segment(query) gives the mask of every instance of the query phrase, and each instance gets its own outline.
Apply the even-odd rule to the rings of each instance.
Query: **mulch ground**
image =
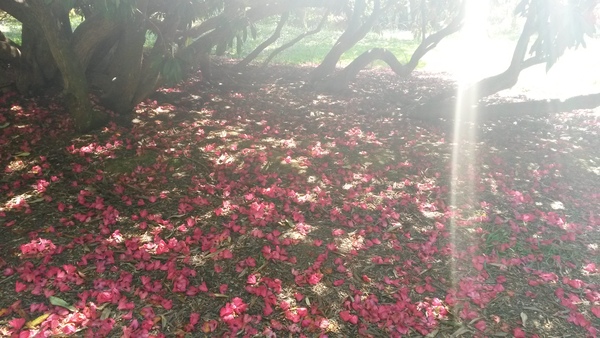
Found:
[[[62,107],[51,98],[26,99],[9,92],[0,98],[0,336],[175,337],[243,336],[248,337],[421,337],[595,337],[600,326],[600,156],[600,116],[592,111],[574,111],[543,117],[513,117],[455,128],[450,121],[435,123],[406,118],[402,114],[455,85],[440,74],[418,73],[406,80],[385,72],[367,71],[344,93],[321,93],[306,88],[303,79],[308,69],[278,66],[235,74],[224,64],[211,85],[192,78],[178,88],[165,88],[137,108],[131,127],[111,125],[91,134],[75,135]]]

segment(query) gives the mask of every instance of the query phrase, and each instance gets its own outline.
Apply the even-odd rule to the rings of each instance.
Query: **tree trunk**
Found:
[[[98,56],[97,52],[104,53],[114,45],[114,42],[109,43],[110,47],[101,50],[107,40],[116,40],[118,33],[123,30],[122,25],[110,20],[105,15],[97,14],[88,18],[80,24],[74,32],[71,44],[83,69],[87,71],[93,58]]]
[[[146,29],[142,22],[143,17],[138,15],[135,19],[125,24],[114,55],[109,76],[113,79],[111,87],[105,98],[107,106],[119,114],[122,115],[130,114],[132,110],[138,102],[133,102],[143,74],[141,73],[143,57],[143,50],[146,37]],[[144,6],[148,6],[148,1],[142,1]],[[144,12],[144,8],[140,5],[142,12]]]
[[[241,61],[235,66],[238,68],[242,68],[247,66],[251,62],[265,49],[270,45],[274,43],[280,37],[282,28],[283,28],[289,17],[289,12],[285,12],[281,17],[275,30],[272,35],[258,46],[248,55]]]
[[[323,27],[327,21],[327,18],[329,14],[329,11],[327,11],[315,29],[305,32],[299,35],[295,38],[283,45],[274,50],[266,59],[260,67],[264,68],[267,66],[274,57],[286,49],[289,48],[306,37],[317,33],[322,30]]]
[[[57,79],[58,71],[56,63],[53,58],[50,46],[43,36],[40,28],[27,24],[23,24],[22,29],[22,44],[20,49],[22,54],[22,58],[19,67],[19,73],[17,81],[17,87],[19,92],[23,94],[36,93],[41,91],[52,85]]]
[[[456,16],[448,26],[433,34],[426,37],[417,48],[406,65],[402,65],[398,60],[393,53],[386,49],[378,48],[374,48],[360,55],[341,71],[329,77],[322,82],[320,87],[324,89],[337,91],[346,88],[350,81],[356,77],[359,72],[375,60],[383,60],[398,76],[407,76],[411,74],[418,65],[421,58],[428,52],[437,46],[440,41],[446,37],[458,31],[462,28],[464,22],[465,6],[465,2],[463,2]]]
[[[94,113],[90,102],[88,96],[87,84],[84,71],[80,63],[70,45],[69,40],[60,32],[64,32],[60,25],[51,7],[47,5],[41,0],[34,0],[29,2],[30,8],[34,16],[39,23],[46,41],[50,48],[51,54],[62,76],[64,88],[65,103],[74,120],[75,126],[79,132],[84,132],[94,128],[103,116]]]
[[[339,6],[340,0],[286,0],[273,3],[268,3],[263,6],[252,6],[241,19],[246,21],[248,24],[256,22],[267,17],[280,14],[297,9],[307,7],[312,7],[333,8]],[[199,25],[187,31],[184,37],[187,38],[197,38],[210,32],[218,28],[221,22],[225,21],[228,19],[225,14],[222,14],[211,18],[204,21]],[[197,48],[193,46],[188,46],[192,48]]]
[[[586,95],[576,96],[563,101],[558,99],[503,103],[488,105],[483,105],[472,107],[477,113],[477,122],[483,122],[500,118],[526,116],[544,116],[556,113],[587,109],[593,109],[600,106],[600,93]],[[441,119],[450,120],[454,119],[456,103],[454,98],[443,101],[438,101],[434,103],[422,105],[405,116],[412,118],[429,121],[433,121]]]
[[[518,81],[519,76],[522,70],[537,64],[543,63],[545,59],[533,57],[525,60],[529,49],[530,38],[535,33],[535,22],[530,14],[526,21],[519,39],[515,47],[510,65],[504,72],[481,80],[469,88],[465,89],[465,95],[471,95],[466,97],[472,97],[478,100],[493,94],[499,91],[513,87]]]
[[[381,60],[388,64],[395,73],[400,76],[406,76],[410,74],[412,70],[400,63],[393,53],[386,49],[380,48],[373,48],[360,55],[341,71],[327,78],[317,86],[320,89],[338,91],[346,88],[351,80],[355,78],[360,71],[376,60]]]
[[[366,6],[364,0],[357,0],[355,6],[353,14],[348,27],[339,38],[320,64],[312,71],[309,77],[309,82],[313,84],[325,78],[334,72],[340,57],[349,49],[366,36],[381,13],[380,2],[377,0],[375,2],[373,11],[367,20],[361,24],[360,19]]]

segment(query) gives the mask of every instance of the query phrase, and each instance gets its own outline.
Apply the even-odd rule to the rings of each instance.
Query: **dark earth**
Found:
[[[138,107],[129,127],[112,124],[91,134],[77,135],[56,97],[23,98],[9,91],[0,97],[0,336],[15,337],[230,337],[597,337],[600,324],[600,247],[600,115],[592,110],[567,111],[555,114],[508,116],[462,127],[478,137],[469,140],[455,134],[452,119],[417,119],[412,112],[429,99],[455,88],[445,74],[418,72],[405,80],[379,69],[363,72],[347,92],[327,93],[307,88],[303,81],[308,69],[275,65],[266,72],[255,67],[240,75],[223,63],[211,84],[200,81],[198,75],[177,88],[164,88]],[[455,152],[472,161],[452,170],[452,153],[457,139],[463,147]]]

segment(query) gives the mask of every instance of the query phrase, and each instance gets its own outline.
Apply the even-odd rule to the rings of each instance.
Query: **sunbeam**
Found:
[[[455,253],[462,252],[470,241],[465,238],[458,238],[456,233],[457,221],[461,216],[460,210],[472,208],[476,202],[475,188],[478,177],[478,172],[476,163],[477,153],[476,145],[477,141],[476,125],[477,113],[475,108],[476,92],[472,91],[464,92],[478,75],[475,66],[480,60],[481,52],[477,41],[485,40],[486,22],[486,14],[488,10],[488,0],[467,0],[465,24],[461,33],[459,46],[462,53],[461,61],[455,71],[458,83],[457,95],[454,119],[453,144],[451,170],[451,199],[450,204],[453,212],[450,221],[451,238]],[[452,281],[454,288],[460,279],[460,267],[456,265],[457,259],[452,259]]]

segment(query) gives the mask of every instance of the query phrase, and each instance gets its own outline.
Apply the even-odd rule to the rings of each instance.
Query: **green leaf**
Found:
[[[30,321],[25,324],[25,327],[31,329],[33,329],[40,325],[43,322],[50,316],[50,313],[45,313]]]
[[[11,123],[7,122],[5,123],[1,125],[0,124],[0,129],[3,129],[9,126],[10,124]]]
[[[50,303],[53,305],[57,306],[62,307],[71,311],[74,312],[77,310],[71,305],[64,300],[60,298],[54,296],[50,296],[49,299]]]

